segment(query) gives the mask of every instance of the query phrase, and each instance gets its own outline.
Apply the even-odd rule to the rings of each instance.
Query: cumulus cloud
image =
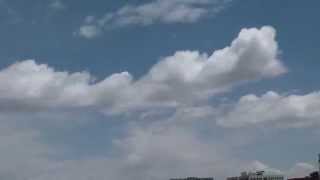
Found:
[[[248,167],[259,169],[277,170],[258,161],[244,160],[229,151],[239,149],[247,140],[243,135],[240,144],[239,135],[229,128],[222,138],[213,134],[222,129],[214,124],[215,116],[220,113],[220,109],[212,107],[207,99],[218,94],[231,90],[238,85],[266,78],[276,77],[286,72],[286,68],[278,57],[279,51],[278,45],[275,39],[276,33],[274,28],[266,26],[259,29],[255,28],[243,29],[228,47],[214,51],[210,55],[196,51],[179,51],[172,55],[161,59],[144,75],[138,79],[133,77],[127,72],[113,74],[99,81],[93,76],[87,72],[76,72],[58,71],[45,64],[38,64],[33,60],[29,60],[18,62],[0,70],[0,134],[2,153],[0,157],[5,160],[0,163],[0,177],[7,179],[49,179],[117,179],[126,180],[151,179],[156,180],[187,176],[211,176],[223,178],[228,174],[245,170],[239,168]],[[137,114],[140,121],[125,121],[123,127],[126,132],[116,137],[105,137],[106,141],[112,139],[109,153],[74,159],[64,156],[64,149],[43,141],[42,137],[48,134],[48,125],[44,128],[30,123],[28,127],[17,128],[13,116],[20,114],[19,123],[36,119],[40,119],[42,123],[47,123],[53,119],[62,119],[61,123],[65,126],[67,119],[75,119],[79,122],[80,110],[83,114],[88,109],[94,113],[101,112],[111,115],[130,113],[130,120],[134,119]],[[195,124],[195,120],[213,121],[212,126],[200,127],[201,123]],[[77,137],[75,127],[68,135]],[[68,117],[64,113],[70,111],[72,117]],[[104,129],[101,133],[102,139],[105,134]],[[171,117],[162,115],[169,112]],[[208,130],[211,135],[204,135]],[[81,128],[78,133],[84,133]],[[72,113],[74,109],[78,113]],[[52,118],[53,114],[58,117]]]
[[[169,24],[176,23],[193,23],[207,16],[214,16],[225,8],[232,0],[154,0],[145,4],[137,5],[126,5],[117,10],[117,11],[105,14],[102,18],[95,18],[91,21],[87,21],[88,18],[93,18],[93,16],[88,16],[86,19],[84,25],[80,29],[89,25],[101,31],[106,28],[129,26],[130,25],[138,25],[145,26],[157,23]],[[82,37],[88,38],[86,35]],[[82,34],[78,34],[81,36]]]
[[[0,76],[1,88],[0,87],[1,110],[12,109],[20,110],[27,109],[37,109],[55,107],[59,107],[63,108],[68,107],[78,107],[94,105],[99,101],[96,95],[98,94],[104,97],[106,102],[111,101],[116,89],[126,86],[130,80],[130,77],[127,73],[115,74],[105,79],[98,84],[92,84],[93,80],[92,76],[85,72],[72,73],[64,72],[57,72],[52,68],[44,64],[37,64],[32,60],[27,60],[13,64],[0,72]]]
[[[217,120],[218,124],[228,127],[238,127],[259,124],[266,124],[264,123],[274,124],[279,127],[308,127],[320,124],[319,123],[320,115],[319,107],[320,108],[320,92],[315,92],[303,95],[281,95],[275,92],[271,91],[259,97],[252,94],[244,96],[238,102],[227,109],[224,114]]]
[[[266,26],[259,29],[254,28],[246,29],[242,29],[237,38],[228,47],[215,51],[210,55],[196,51],[178,51],[174,55],[163,58],[149,70],[150,71],[139,79],[134,81],[132,76],[127,72],[110,75],[101,81],[97,82],[93,76],[86,72],[80,72],[72,73],[55,71],[54,69],[44,64],[38,64],[32,60],[18,62],[0,71],[0,101],[0,110],[25,109],[35,110],[43,108],[62,108],[93,107],[100,111],[107,113],[119,113],[135,111],[143,111],[150,110],[161,107],[164,108],[174,108],[180,106],[190,105],[197,102],[206,101],[208,97],[213,96],[218,93],[226,92],[235,86],[248,82],[266,78],[274,77],[285,73],[286,69],[278,57],[279,50],[278,45],[275,39],[276,33],[273,27]]]

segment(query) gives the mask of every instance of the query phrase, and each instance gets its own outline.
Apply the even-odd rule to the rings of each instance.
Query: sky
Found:
[[[106,179],[129,180],[166,180],[170,178],[194,176],[213,177],[219,180],[238,175],[242,171],[262,170],[287,177],[303,177],[317,169],[317,155],[320,151],[320,98],[319,69],[320,65],[318,47],[320,27],[319,16],[320,1],[279,0],[147,0],[93,0],[89,1],[67,0],[0,0],[0,179],[17,180],[85,180]]]

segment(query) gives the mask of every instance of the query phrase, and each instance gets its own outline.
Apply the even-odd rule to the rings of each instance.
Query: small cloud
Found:
[[[49,6],[51,9],[58,10],[62,10],[66,8],[66,5],[61,1],[59,0],[55,0],[51,2]]]
[[[83,27],[82,25],[76,33],[75,31],[75,35],[89,39],[91,39],[95,38],[101,34],[101,28],[95,25],[83,25]]]

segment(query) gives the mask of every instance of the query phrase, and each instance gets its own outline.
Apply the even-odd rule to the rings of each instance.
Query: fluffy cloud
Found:
[[[196,51],[178,51],[173,56],[165,57],[152,67],[149,72],[138,80],[134,81],[132,76],[126,72],[112,75],[99,82],[95,81],[93,76],[85,72],[72,73],[55,71],[54,69],[44,64],[36,64],[33,60],[29,60],[16,63],[0,71],[0,110],[36,110],[44,108],[68,108],[91,107],[106,113],[116,113],[151,110],[155,108],[174,108],[180,106],[192,105],[197,102],[205,101],[209,97],[229,90],[235,86],[248,82],[264,78],[274,77],[285,73],[286,69],[278,58],[279,49],[275,37],[275,30],[271,27],[266,26],[259,29],[254,28],[246,29],[242,29],[237,38],[228,47],[215,51],[210,55]]]
[[[131,25],[140,25],[145,26],[157,23],[171,24],[172,23],[193,23],[197,21],[206,16],[212,15],[211,16],[215,15],[225,8],[232,0],[154,0],[154,1],[140,5],[126,5],[117,10],[116,12],[108,13],[101,18],[97,18],[90,16],[87,17],[84,24],[80,29],[80,30],[89,25],[101,31],[106,28],[117,27],[121,27]],[[92,37],[84,36],[82,37],[89,38],[94,38]],[[92,21],[87,21],[89,17]],[[84,35],[80,33],[79,36]]]
[[[280,127],[306,127],[315,125],[319,125],[320,113],[318,109],[320,108],[320,92],[315,92],[304,95],[289,95],[283,96],[275,92],[270,91],[263,95],[259,97],[252,94],[244,96],[240,99],[238,103],[230,106],[218,120],[218,124],[228,127],[238,127],[250,125],[270,123]]]
[[[7,110],[14,109],[19,111],[46,108],[55,108],[78,107],[96,105],[101,98],[103,98],[105,103],[111,102],[117,89],[125,88],[130,80],[130,77],[127,73],[115,74],[105,79],[97,84],[92,84],[94,78],[85,72],[73,73],[71,74],[67,72],[58,72],[44,64],[39,65],[32,60],[28,60],[13,64],[0,72],[0,82],[1,86],[0,88],[1,110]],[[97,95],[101,95],[103,97],[97,97]]]

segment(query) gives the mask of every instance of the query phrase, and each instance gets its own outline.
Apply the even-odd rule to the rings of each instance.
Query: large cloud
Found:
[[[157,23],[171,24],[174,23],[193,23],[197,21],[206,16],[211,16],[215,15],[225,8],[232,0],[154,0],[145,4],[137,5],[126,5],[117,10],[117,11],[105,14],[102,18],[98,18],[91,16],[86,17],[85,22],[77,33],[79,35],[86,38],[93,38],[99,35],[99,31],[103,31],[103,29],[117,27],[121,27],[131,25],[140,25],[145,26]],[[95,29],[95,31],[90,31],[97,33],[89,34],[82,30],[89,29],[91,27],[90,29]]]
[[[144,178],[155,180],[159,180],[168,179],[174,177],[199,176],[212,176],[218,179],[222,179],[228,176],[238,175],[241,171],[248,170],[252,171],[261,170],[274,173],[283,173],[289,176],[303,176],[314,170],[313,166],[307,163],[298,163],[293,167],[288,170],[279,170],[265,164],[258,160],[247,160],[234,156],[234,151],[239,150],[233,144],[217,137],[203,137],[199,129],[186,125],[176,124],[176,122],[171,120],[148,124],[129,124],[128,131],[125,136],[114,138],[112,147],[114,151],[111,156],[96,156],[77,159],[57,159],[49,155],[53,152],[57,153],[58,148],[39,143],[37,139],[40,134],[30,131],[23,131],[10,127],[11,134],[4,133],[0,134],[2,152],[0,156],[4,160],[0,165],[0,177],[7,179],[33,179],[40,180],[45,179],[52,180],[59,179],[63,180],[72,179],[86,180],[91,179],[105,179],[138,180]],[[229,136],[228,132],[223,136]]]
[[[274,77],[286,72],[286,68],[282,64],[278,57],[279,50],[275,38],[276,34],[274,28],[266,26],[259,29],[254,28],[246,29],[242,29],[237,38],[228,47],[215,51],[210,55],[196,51],[178,51],[172,56],[166,57],[160,60],[157,64],[153,66],[149,72],[138,80],[134,81],[132,76],[126,72],[112,75],[97,83],[92,76],[85,72],[72,73],[55,71],[54,69],[44,64],[38,64],[31,60],[18,62],[0,71],[0,110],[37,110],[45,108],[68,108],[93,107],[100,111],[116,113],[123,112],[138,111],[142,111],[156,107],[175,107],[183,105],[189,105],[198,101],[202,101],[215,94],[227,91],[236,85],[264,78]]]
[[[178,51],[174,55],[163,58],[151,68],[149,72],[138,79],[134,78],[127,72],[114,74],[100,81],[96,81],[94,77],[86,72],[80,72],[72,73],[56,70],[44,64],[38,64],[32,60],[17,62],[0,71],[0,127],[1,150],[0,157],[5,160],[0,163],[0,177],[7,179],[63,179],[118,179],[123,180],[130,179],[135,180],[147,178],[157,180],[183,176],[212,176],[220,178],[230,175],[235,175],[246,168],[271,170],[278,171],[256,160],[241,159],[235,152],[252,141],[243,131],[236,129],[222,128],[216,125],[214,119],[218,115],[225,115],[225,110],[233,111],[232,106],[223,107],[223,114],[220,108],[212,107],[207,99],[218,94],[231,90],[238,85],[262,79],[275,77],[285,73],[286,69],[278,58],[279,48],[275,39],[276,33],[272,27],[266,27],[259,28],[242,29],[238,36],[228,47],[215,51],[210,55],[196,51]],[[121,127],[124,132],[110,138],[103,128],[92,128],[89,133],[84,132],[83,128],[72,127],[67,134],[73,138],[82,138],[93,131],[99,131],[102,141],[111,141],[109,152],[94,155],[90,154],[80,158],[70,157],[66,154],[64,145],[57,145],[51,142],[59,133],[59,128],[79,122],[87,110],[89,112],[88,123],[97,119],[89,113],[100,111],[105,113],[138,115],[141,121],[123,121]],[[226,126],[227,122],[235,122],[238,116],[220,116],[219,125]],[[98,140],[93,137],[86,137],[85,141]],[[91,147],[99,150],[101,146]],[[259,137],[250,134],[251,138]],[[66,121],[66,119],[74,119],[74,121]],[[63,141],[64,137],[56,137]],[[166,116],[169,109],[170,117]],[[137,116],[130,116],[131,120]],[[82,149],[77,146],[73,149]],[[60,125],[50,126],[56,123]]]
[[[3,145],[9,148],[15,148],[15,150],[2,152],[3,158],[7,163],[0,163],[0,176],[7,179],[46,179],[50,180],[57,179],[78,179],[82,180],[95,179],[105,179],[138,180],[144,178],[156,180],[168,179],[173,177],[196,176],[207,176],[222,177],[235,171],[239,171],[240,164],[252,164],[249,162],[241,161],[230,156],[226,147],[221,145],[216,139],[202,139],[197,131],[193,131],[187,127],[179,127],[172,123],[166,123],[160,122],[146,125],[136,124],[128,127],[128,133],[123,137],[118,137],[113,140],[113,147],[114,153],[110,156],[96,156],[79,159],[56,159],[50,156],[49,152],[58,150],[57,147],[48,146],[40,143],[37,138],[40,134],[35,134],[34,136],[17,139],[8,138]],[[14,162],[9,160],[14,158]],[[2,139],[7,138],[5,135]],[[26,144],[27,148],[23,148]]]

